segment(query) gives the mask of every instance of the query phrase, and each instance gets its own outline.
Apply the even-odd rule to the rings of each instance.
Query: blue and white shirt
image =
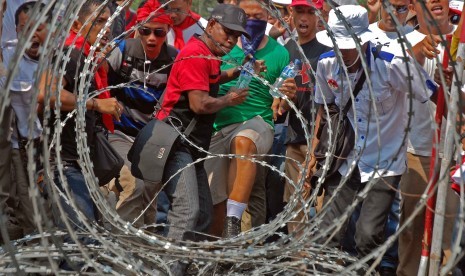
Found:
[[[358,165],[361,175],[361,181],[366,182],[372,177],[377,178],[383,176],[393,176],[403,174],[406,169],[406,129],[408,117],[406,96],[412,91],[412,97],[422,102],[426,102],[436,89],[436,84],[431,80],[423,69],[413,63],[411,59],[406,63],[401,53],[397,54],[381,51],[375,60],[374,55],[377,51],[373,44],[369,43],[366,55],[366,59],[369,69],[368,75],[362,89],[354,100],[348,113],[348,117],[355,131],[355,145],[347,160],[339,169],[340,175],[346,175],[351,164],[358,161]],[[317,68],[315,102],[320,104],[329,103],[336,103],[339,107],[344,106],[349,100],[356,83],[360,77],[362,71],[349,75],[350,83],[344,75],[344,70],[337,61],[335,53],[331,51],[322,55]],[[372,89],[368,88],[371,81]]]

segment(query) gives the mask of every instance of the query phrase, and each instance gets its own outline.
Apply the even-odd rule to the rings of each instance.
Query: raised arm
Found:
[[[220,84],[226,83],[239,77],[241,71],[241,67],[235,67],[230,69],[221,71],[220,82]],[[255,60],[254,65],[254,70],[255,74],[259,74],[262,72],[266,72],[267,68],[267,67],[264,60]],[[254,56],[250,55],[245,58],[244,57],[243,65],[253,58],[253,57]]]
[[[240,76],[240,67],[235,67],[230,69],[221,71],[220,82],[220,84],[226,83],[235,79]]]
[[[369,19],[369,22],[370,24],[378,21],[379,19],[379,12],[381,8],[381,0],[369,0],[365,3],[367,3],[367,7]]]

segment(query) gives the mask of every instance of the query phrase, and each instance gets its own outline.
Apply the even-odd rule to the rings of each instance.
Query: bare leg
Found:
[[[231,191],[229,198],[235,201],[243,203],[247,203],[249,199],[255,179],[256,173],[256,164],[250,161],[236,158],[231,161],[229,173],[229,179],[232,184]],[[257,153],[256,147],[253,141],[248,138],[239,136],[233,139],[231,147],[231,153],[241,155],[249,156]]]

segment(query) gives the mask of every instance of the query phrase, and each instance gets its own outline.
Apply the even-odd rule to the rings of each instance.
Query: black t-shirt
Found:
[[[315,78],[308,64],[303,64],[302,67],[301,73],[295,77],[297,88],[297,98],[296,107],[301,111],[303,116],[307,122],[307,126],[310,132],[310,122],[316,118],[312,118],[312,114],[311,110],[313,105],[316,111],[317,107],[313,102],[313,94],[315,86]],[[305,134],[300,120],[298,119],[294,110],[289,110],[289,124],[287,131],[286,144],[306,144]],[[318,42],[316,38],[302,45],[301,46],[303,51],[310,63],[311,67],[316,72],[319,56],[324,53],[332,49]],[[303,61],[303,58],[297,47],[297,43],[293,40],[289,40],[285,47],[288,51],[290,55],[290,60],[299,59]]]
[[[77,138],[76,131],[75,114],[71,119],[70,118],[62,129],[61,138],[61,158],[66,161],[74,161],[79,159],[79,156],[77,152],[77,144],[76,140]],[[79,72],[83,71],[85,57],[78,48],[71,51],[70,59],[65,68],[66,72],[63,76],[67,83],[64,89],[76,94],[75,88],[79,81]],[[100,116],[96,111],[87,110],[85,114],[86,126],[82,131],[85,131],[87,138],[87,145],[92,149],[94,145],[94,135],[96,123]],[[96,90],[96,86],[94,80],[92,80],[89,90],[91,92]],[[69,112],[61,112],[61,118],[62,122],[66,119]],[[75,79],[76,75],[78,71],[77,79]],[[52,124],[55,118],[52,118]],[[79,68],[77,67],[79,62]]]

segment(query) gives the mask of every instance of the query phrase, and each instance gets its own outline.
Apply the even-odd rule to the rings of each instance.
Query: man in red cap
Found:
[[[312,70],[316,71],[318,62],[320,55],[331,50],[331,48],[319,43],[316,38],[316,34],[318,30],[318,17],[316,9],[322,8],[322,0],[315,0],[312,2],[305,0],[293,0],[291,6],[292,10],[291,14],[298,37],[297,41],[289,40],[285,46],[289,53],[291,61],[297,59],[301,60],[303,65],[299,75],[295,77],[297,88],[296,97],[292,100],[304,117],[309,123],[314,119],[310,111],[315,104],[312,99],[314,95],[315,79]],[[287,176],[291,179],[294,184],[287,181],[284,191],[284,201],[289,202],[291,196],[295,191],[295,184],[298,183],[300,170],[297,164],[290,159],[296,160],[303,164],[308,150],[307,143],[303,127],[295,111],[290,108],[286,101],[282,100],[281,107],[285,109],[289,109],[288,125],[286,139],[286,157],[292,158],[285,161],[285,171]],[[298,222],[288,222],[288,233],[298,231],[299,225],[305,221],[304,212],[299,212],[299,215],[293,220]],[[303,199],[307,199],[310,194],[308,189],[306,189],[302,195]],[[300,47],[304,51],[305,57],[301,56]],[[310,162],[316,162],[313,158]],[[309,63],[305,62],[306,57]]]
[[[127,158],[127,154],[132,145],[134,138],[150,119],[156,105],[166,87],[167,80],[172,66],[160,69],[164,66],[171,65],[177,54],[177,50],[173,47],[166,44],[166,36],[173,22],[168,14],[160,8],[158,1],[149,1],[140,6],[137,12],[137,23],[146,22],[137,29],[138,34],[137,38],[123,40],[117,42],[118,45],[108,57],[109,70],[108,77],[109,85],[117,85],[123,83],[131,84],[111,91],[112,95],[124,106],[120,122],[115,122],[115,132],[109,136],[110,143],[125,160],[125,165],[121,172],[121,176],[114,182],[121,192],[117,207],[117,211],[123,219],[133,222],[151,201],[155,191],[147,189],[152,186],[145,185],[143,181],[133,177],[129,171],[130,163]],[[155,222],[156,205],[154,202],[141,218],[134,225],[152,224]]]
[[[173,0],[168,3],[168,10],[173,21],[172,30],[168,34],[167,41],[169,45],[173,45],[176,49],[181,50],[190,38],[195,34],[202,34],[207,24],[207,20],[206,20],[191,10],[192,0]]]

